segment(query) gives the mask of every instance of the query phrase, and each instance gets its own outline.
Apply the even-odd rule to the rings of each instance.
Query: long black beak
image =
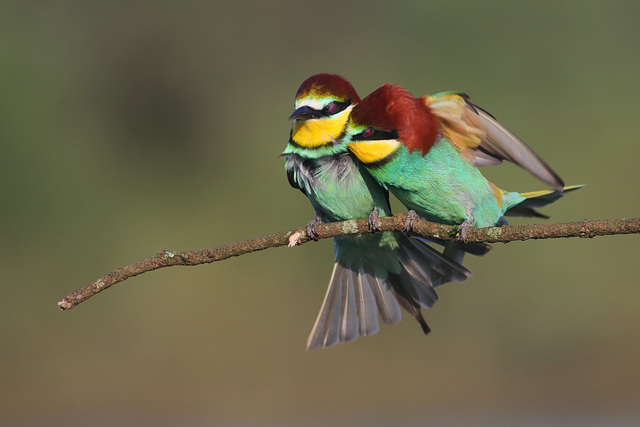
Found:
[[[304,119],[319,118],[319,112],[311,107],[306,106],[302,106],[294,111],[290,116],[288,120],[299,119]]]

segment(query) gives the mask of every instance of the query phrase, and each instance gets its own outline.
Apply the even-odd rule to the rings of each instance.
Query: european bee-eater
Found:
[[[385,84],[365,98],[352,111],[346,142],[350,150],[382,187],[391,191],[406,207],[425,219],[445,224],[458,225],[463,241],[468,227],[483,227],[506,224],[505,215],[543,216],[534,209],[556,200],[563,194],[563,190],[571,190],[578,187],[564,188],[563,181],[545,162],[520,140],[486,112],[468,101],[466,96],[448,92],[429,97],[416,98],[400,86]],[[556,189],[530,193],[506,192],[495,186],[482,175],[477,166],[497,164],[504,160],[513,161]],[[452,254],[451,258],[461,261],[461,257]]]
[[[410,238],[402,233],[383,232],[374,234],[335,237],[334,241],[335,263],[329,286],[320,312],[307,342],[307,349],[326,347],[378,332],[378,310],[384,323],[395,323],[401,320],[400,305],[416,318],[426,334],[429,329],[420,312],[420,307],[431,307],[438,298],[433,287],[451,281],[463,282],[470,274],[468,270],[440,254],[419,238]],[[290,118],[293,122],[289,141],[282,155],[286,160],[286,169],[290,184],[304,193],[309,198],[317,218],[307,226],[308,235],[313,238],[317,221],[330,222],[369,217],[373,230],[376,225],[375,214],[391,216],[387,190],[380,186],[353,157],[343,140],[351,111],[360,99],[351,84],[339,75],[319,74],[311,77],[302,83],[295,97],[295,110]]]

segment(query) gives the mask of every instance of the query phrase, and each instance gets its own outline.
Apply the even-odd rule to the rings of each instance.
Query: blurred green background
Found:
[[[206,266],[164,269],[131,279],[62,314],[55,303],[64,295],[114,269],[167,249],[175,251],[212,247],[302,226],[314,215],[306,199],[288,186],[279,154],[287,143],[294,93],[305,77],[322,71],[343,74],[364,96],[388,80],[405,86],[416,95],[462,89],[524,139],[570,183],[588,186],[545,209],[554,222],[639,217],[640,3],[616,1],[404,1],[233,1],[101,1],[3,2],[0,8],[0,168],[3,202],[1,291],[5,302],[0,318],[0,423],[46,425],[538,425],[632,424],[640,419],[640,290],[636,273],[638,236],[538,241],[497,245],[485,259],[469,258],[472,279],[440,288],[440,302],[425,314],[434,332],[427,338],[409,315],[399,325],[382,326],[379,334],[322,351],[307,352],[304,344],[321,304],[332,267],[332,243],[327,240],[294,249],[278,248]],[[524,192],[545,187],[520,169],[507,166],[484,171],[500,187]]]

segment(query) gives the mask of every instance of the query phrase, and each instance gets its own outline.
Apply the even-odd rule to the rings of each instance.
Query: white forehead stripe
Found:
[[[305,98],[300,100],[296,100],[295,105],[295,109],[305,106],[309,107],[315,110],[322,110],[330,101],[330,99],[319,99],[309,98]]]

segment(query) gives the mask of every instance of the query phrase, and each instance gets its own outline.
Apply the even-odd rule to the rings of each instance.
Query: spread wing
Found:
[[[529,172],[539,179],[557,189],[562,190],[564,184],[561,178],[537,154],[515,135],[500,123],[490,114],[481,108],[470,102],[468,95],[452,92],[443,92],[430,96],[426,96],[422,98],[440,120],[444,136],[452,142],[461,152],[468,159],[478,167],[500,164],[504,159],[516,164]]]

